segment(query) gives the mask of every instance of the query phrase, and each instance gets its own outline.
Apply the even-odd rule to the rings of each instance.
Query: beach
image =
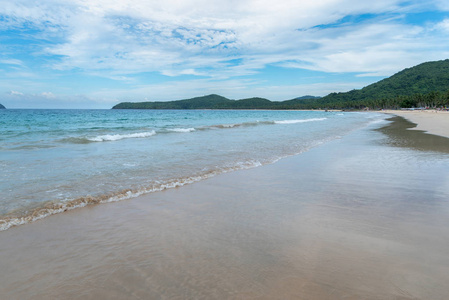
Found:
[[[449,111],[440,111],[432,109],[430,110],[384,110],[385,113],[397,115],[403,117],[418,125],[410,129],[425,131],[431,134],[443,136],[449,138]]]
[[[415,130],[411,136],[407,134],[414,125],[401,118],[395,118],[390,124],[373,124],[274,163],[254,168],[225,173],[199,182],[114,203],[94,205],[59,214],[28,224],[11,228],[0,233],[0,295],[6,299],[402,299],[447,299],[449,276],[449,208],[448,139],[440,136],[429,145],[428,134]],[[416,127],[438,135],[435,127],[421,127]],[[403,116],[415,123],[415,113]]]

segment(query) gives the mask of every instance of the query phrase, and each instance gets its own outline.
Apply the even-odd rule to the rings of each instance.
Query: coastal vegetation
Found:
[[[428,107],[444,107],[449,106],[449,59],[440,61],[428,62],[401,71],[390,77],[367,86],[359,90],[353,90],[341,93],[332,93],[324,97],[306,96],[284,101],[273,101],[263,98],[250,98],[238,100],[232,100],[215,94],[183,100],[162,102],[124,102],[116,105],[112,109],[390,109]]]

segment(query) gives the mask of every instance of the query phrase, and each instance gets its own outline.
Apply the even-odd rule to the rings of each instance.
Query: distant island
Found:
[[[0,109],[5,109],[5,105],[4,107],[1,103],[0,105]]]
[[[115,105],[112,109],[394,109],[414,107],[444,107],[449,106],[449,59],[439,61],[427,62],[401,71],[390,77],[377,82],[360,89],[342,93],[332,93],[324,97],[305,96],[285,101],[271,101],[267,99],[258,97],[236,100],[232,100],[216,94],[175,101],[143,102],[125,102]]]

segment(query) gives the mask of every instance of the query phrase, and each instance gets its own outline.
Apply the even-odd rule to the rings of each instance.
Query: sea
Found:
[[[273,163],[285,157],[300,154],[320,145],[339,138],[355,130],[366,127],[373,123],[386,122],[384,114],[356,112],[232,110],[88,110],[8,109],[0,111],[0,230],[27,223],[58,213],[92,204],[112,202],[133,198],[143,194],[179,187],[232,171],[251,168]]]

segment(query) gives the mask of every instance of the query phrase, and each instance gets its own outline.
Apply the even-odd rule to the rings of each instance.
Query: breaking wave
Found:
[[[328,118],[312,118],[308,119],[289,120],[271,121],[261,121],[249,122],[230,124],[226,124],[214,125],[206,127],[203,127],[203,129],[213,128],[226,129],[240,127],[245,127],[261,125],[265,125],[284,124],[290,124],[303,123],[310,122],[323,121],[327,119]]]
[[[128,134],[124,134],[106,135],[102,135],[95,137],[91,138],[87,138],[87,140],[94,142],[114,141],[131,138],[143,138],[152,136],[156,134],[156,133],[153,129],[152,131],[146,132]]]
[[[168,131],[182,133],[186,133],[195,131],[195,128],[173,128],[171,129],[167,129]]]
[[[290,124],[303,123],[310,122],[323,121],[327,119],[328,118],[309,118],[311,119],[306,119],[292,120],[288,120],[276,121],[273,123],[278,124]]]
[[[173,188],[179,187],[206,179],[214,176],[232,171],[253,168],[263,165],[258,161],[237,162],[231,166],[219,168],[211,171],[205,171],[204,173],[191,176],[167,180],[163,182],[158,182],[142,188],[134,190],[130,189],[125,189],[115,192],[107,194],[95,196],[86,196],[63,202],[48,202],[41,206],[30,210],[25,213],[16,215],[12,214],[0,217],[0,231],[8,230],[11,227],[30,223],[52,215],[87,206],[96,204],[114,202],[134,198],[141,195]]]
[[[145,138],[150,137],[156,135],[156,133],[153,129],[152,131],[124,134],[112,134],[100,135],[92,137],[72,137],[66,138],[59,140],[59,142],[66,143],[82,144],[86,144],[96,142],[118,141],[118,140],[134,138]]]
[[[63,139],[60,141],[69,143],[84,144],[94,142],[101,142],[116,141],[124,139],[137,138],[145,138],[153,136],[159,133],[187,133],[194,132],[198,130],[223,129],[228,129],[242,127],[249,127],[261,125],[289,124],[293,124],[310,122],[323,121],[328,118],[311,118],[309,119],[288,120],[272,121],[259,121],[239,123],[229,124],[210,125],[197,128],[190,127],[188,128],[171,128],[159,130],[157,132],[153,130],[145,132],[141,132],[125,134],[112,134],[100,135],[92,137],[72,137]]]

